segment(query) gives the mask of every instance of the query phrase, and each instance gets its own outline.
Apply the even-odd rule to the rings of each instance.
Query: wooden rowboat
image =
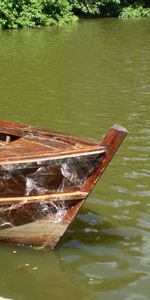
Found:
[[[88,139],[82,139],[48,130],[35,128],[27,125],[1,121],[0,124],[0,242],[7,243],[15,243],[33,245],[42,245],[54,248],[74,218],[103,172],[123,140],[127,133],[126,129],[118,125],[114,125],[109,131],[101,143]]]

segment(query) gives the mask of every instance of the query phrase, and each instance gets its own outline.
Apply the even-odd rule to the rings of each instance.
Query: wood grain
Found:
[[[73,220],[89,194],[104,171],[128,132],[118,124],[113,126],[105,137],[102,142],[82,138],[74,137],[71,135],[60,133],[50,130],[37,128],[27,125],[4,121],[0,121],[0,242],[7,243],[17,243],[21,244],[47,246],[54,248]]]

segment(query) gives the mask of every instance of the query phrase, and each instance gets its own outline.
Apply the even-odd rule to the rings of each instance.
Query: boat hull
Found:
[[[128,132],[123,127],[116,125],[111,128],[101,143],[82,140],[61,134],[39,130],[18,125],[10,124],[0,123],[0,127],[3,132],[1,135],[3,145],[5,136],[10,131],[10,138],[14,140],[10,146],[5,145],[0,148],[0,242],[43,247],[48,246],[53,249],[56,245],[74,219],[79,210],[101,176]],[[21,138],[17,137],[26,134],[29,129],[31,134]],[[34,153],[33,148],[36,147]],[[15,153],[18,149],[18,154]]]
[[[44,159],[46,160],[40,159],[39,160],[25,163],[12,163],[0,165],[0,193],[1,199],[4,198],[20,197],[29,196],[47,195],[58,192],[65,193],[70,191],[74,191],[81,190],[83,186],[87,180],[99,166],[105,156],[105,152],[95,153],[81,154],[77,156],[69,156],[64,158]]]
[[[64,233],[74,218],[85,199],[83,193],[82,199],[68,200],[63,201],[61,200],[49,201],[49,202],[41,200],[41,202],[33,203],[24,203],[20,202],[20,204],[7,205],[4,209],[4,206],[0,211],[0,242],[7,243],[12,243],[17,244],[43,247],[48,246],[53,249]]]

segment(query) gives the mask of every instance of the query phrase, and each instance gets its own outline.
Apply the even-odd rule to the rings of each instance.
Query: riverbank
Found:
[[[77,21],[79,16],[104,17],[118,17],[122,18],[139,17],[143,17],[150,16],[150,8],[148,0],[143,0],[139,1],[135,0],[131,1],[131,0],[92,0],[85,1],[81,0],[0,0],[0,29],[7,29],[14,28],[12,29],[27,27],[36,27],[56,25],[63,25],[69,23],[73,23]]]

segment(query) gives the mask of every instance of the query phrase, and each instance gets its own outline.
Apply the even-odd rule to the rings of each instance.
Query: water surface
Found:
[[[0,245],[0,296],[17,300],[59,299],[88,300],[114,299],[119,300],[149,300],[150,290],[149,284],[150,280],[150,179],[150,106],[149,102],[150,90],[149,74],[150,70],[150,18],[143,20],[119,20],[115,19],[93,20],[82,20],[77,24],[59,28],[7,31],[0,32],[0,99],[1,109],[0,118],[15,121],[56,129],[78,135],[100,139],[115,122],[127,127],[129,133],[127,138],[100,181],[55,251],[43,250],[13,246]]]

